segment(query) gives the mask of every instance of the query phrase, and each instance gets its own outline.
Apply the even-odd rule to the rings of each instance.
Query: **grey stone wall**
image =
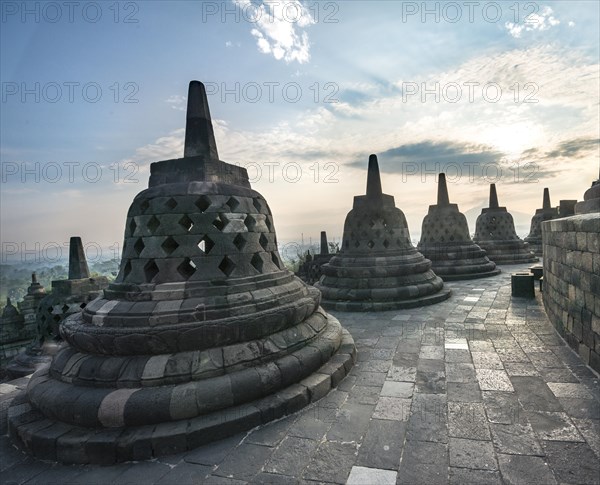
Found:
[[[600,214],[591,213],[542,222],[544,261],[544,275],[543,302],[550,320],[572,348],[577,351],[586,364],[600,373]]]

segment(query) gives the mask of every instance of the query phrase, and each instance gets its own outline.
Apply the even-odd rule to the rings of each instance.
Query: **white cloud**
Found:
[[[256,39],[258,48],[261,53],[274,55],[275,59],[290,63],[295,61],[301,64],[310,61],[310,45],[307,32],[301,30],[315,22],[306,6],[300,0],[288,0],[284,2],[266,2],[257,4],[248,0],[232,0],[239,8],[243,9],[245,18],[247,16],[255,20],[255,27],[250,32]],[[247,10],[252,10],[253,14],[248,14]]]
[[[180,111],[185,111],[185,106],[187,101],[187,97],[186,96],[178,95],[172,95],[164,101],[170,104],[173,109]]]
[[[540,31],[544,31],[550,29],[550,28],[560,24],[560,21],[554,17],[552,8],[548,6],[543,6],[538,14],[535,12],[530,14],[525,18],[523,23],[506,22],[505,26],[511,36],[515,38],[520,38],[523,32]]]

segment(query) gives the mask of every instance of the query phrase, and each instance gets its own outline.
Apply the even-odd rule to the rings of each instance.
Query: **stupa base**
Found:
[[[324,309],[334,311],[364,312],[371,311],[384,311],[413,308],[431,305],[441,302],[449,298],[452,293],[450,289],[443,289],[436,293],[412,299],[383,301],[363,300],[357,300],[353,301],[347,300],[322,300],[321,305]]]
[[[110,428],[88,428],[49,419],[31,406],[26,392],[21,393],[12,402],[8,412],[9,433],[14,442],[37,458],[71,464],[110,464],[135,460],[143,460],[190,450],[207,443],[228,437],[293,413],[322,398],[342,380],[354,365],[356,354],[354,340],[346,329],[342,329],[342,340],[338,351],[315,372],[298,382],[260,399],[216,411],[193,418],[147,425]],[[42,378],[49,372],[47,366],[32,376],[32,381]]]
[[[450,281],[455,281],[477,279],[495,276],[501,273],[501,271],[498,267],[493,270],[484,272],[468,273],[444,274],[440,272],[437,268],[433,268],[437,275],[442,278],[445,282]],[[458,270],[460,271],[460,267]]]

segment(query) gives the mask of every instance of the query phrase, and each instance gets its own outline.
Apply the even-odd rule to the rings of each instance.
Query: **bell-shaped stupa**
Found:
[[[542,256],[542,228],[541,223],[544,221],[553,219],[559,217],[558,209],[551,206],[550,197],[548,188],[544,188],[543,197],[543,205],[541,209],[537,209],[535,215],[532,217],[530,231],[528,236],[524,238],[524,241],[528,243],[531,249],[536,256]]]
[[[25,396],[16,399],[9,415],[11,435],[39,458],[78,463],[108,463],[149,458],[184,451],[292,413],[323,396],[343,378],[354,362],[354,341],[335,318],[320,309],[321,294],[286,270],[279,257],[272,215],[265,199],[250,187],[246,169],[219,161],[204,85],[194,80],[189,87],[184,158],[152,163],[149,188],[136,195],[127,216],[123,254],[119,275],[101,296],[62,324],[61,333],[68,345],[59,352],[49,367],[33,375]]]
[[[445,174],[441,172],[438,179],[437,205],[429,205],[429,210],[423,221],[420,241],[417,248],[424,256],[432,261],[432,270],[445,281],[480,278],[495,275],[500,272],[495,263],[489,260],[484,250],[472,241],[466,218],[458,209],[457,204],[450,204]]]
[[[394,196],[383,194],[377,157],[371,154],[369,161],[366,196],[354,196],[353,208],[348,214],[345,221],[341,252],[332,257],[329,263],[320,267],[323,275],[315,285],[323,294],[323,304],[325,308],[354,311],[384,310],[415,307],[436,303],[449,297],[451,292],[444,288],[442,279],[431,270],[431,262],[415,249],[411,242],[406,219],[402,211],[395,207]]]
[[[507,211],[506,207],[499,206],[495,183],[490,185],[489,208],[483,208],[476,222],[476,229],[473,241],[485,250],[489,259],[499,265],[504,264],[515,264],[533,262],[539,260],[531,251],[528,244],[517,236],[512,215]]]

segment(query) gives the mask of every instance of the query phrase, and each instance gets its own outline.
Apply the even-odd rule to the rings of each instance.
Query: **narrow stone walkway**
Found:
[[[454,294],[449,300],[429,307],[378,313],[334,313],[352,334],[358,347],[358,362],[348,377],[324,399],[298,413],[261,428],[182,454],[147,462],[102,467],[61,465],[36,461],[14,448],[6,435],[0,438],[2,484],[155,484],[331,483],[372,484],[498,484],[502,483],[575,484],[600,484],[600,388],[598,378],[555,332],[545,315],[538,290],[536,300],[510,299],[510,273],[527,267],[522,266],[502,266],[503,274],[487,279],[448,283]],[[4,383],[0,388],[1,431],[5,433],[6,404],[17,390]]]

